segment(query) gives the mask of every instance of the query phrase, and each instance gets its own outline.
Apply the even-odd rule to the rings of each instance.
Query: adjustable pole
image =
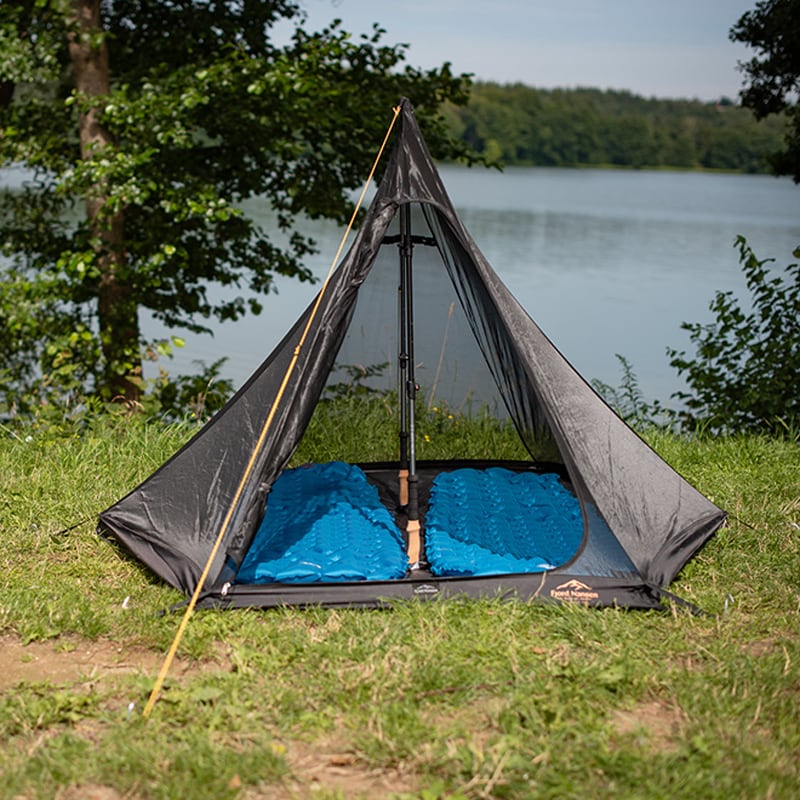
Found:
[[[397,244],[399,252],[398,317],[398,390],[399,412],[399,448],[398,487],[399,505],[403,508],[409,508],[409,439],[414,445],[413,438],[409,432],[409,420],[413,411],[417,388],[413,372],[413,304],[411,288],[412,252],[414,244],[437,247],[436,240],[432,237],[411,234],[410,215],[410,206],[404,205],[399,208],[400,232],[396,235],[384,236],[383,244]],[[419,516],[416,511],[414,520]]]
[[[418,564],[420,557],[420,530],[418,496],[418,477],[416,472],[415,407],[417,388],[415,376],[414,351],[414,319],[412,263],[413,240],[411,233],[410,206],[405,204],[400,207],[401,295],[401,323],[405,328],[405,343],[401,346],[407,357],[405,372],[405,396],[407,425],[408,471],[407,533],[409,562],[413,567]]]
[[[408,337],[407,326],[407,295],[406,278],[407,274],[406,261],[409,257],[408,249],[410,245],[405,234],[405,221],[408,210],[408,206],[400,206],[400,233],[397,238],[399,257],[398,316],[399,331],[398,340],[398,391],[399,413],[399,461],[398,478],[399,504],[404,508],[408,506],[408,478],[409,472],[408,449],[408,397],[407,388],[409,358],[407,350]]]

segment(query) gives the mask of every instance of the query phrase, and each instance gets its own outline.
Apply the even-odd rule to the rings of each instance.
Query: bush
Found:
[[[658,400],[651,402],[646,399],[640,387],[631,363],[622,354],[615,354],[622,370],[622,379],[619,387],[614,387],[598,379],[592,379],[591,384],[594,389],[617,414],[629,425],[639,431],[672,428],[674,423],[674,412],[660,404]]]
[[[746,314],[732,292],[717,292],[710,306],[716,320],[710,324],[682,323],[682,329],[687,330],[696,349],[695,358],[688,358],[685,352],[668,349],[672,366],[685,376],[691,392],[676,392],[673,397],[682,401],[685,407],[680,413],[683,424],[692,429],[703,427],[712,432],[754,432],[789,433],[796,439],[800,428],[800,263],[789,264],[779,276],[767,267],[774,259],[759,260],[742,236],[735,239],[748,289],[752,296],[752,310]],[[800,259],[799,246],[792,254]]]

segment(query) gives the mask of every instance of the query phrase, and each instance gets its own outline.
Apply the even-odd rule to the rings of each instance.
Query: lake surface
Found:
[[[747,298],[734,241],[738,234],[745,236],[759,258],[774,258],[780,268],[793,261],[792,250],[800,244],[800,188],[789,180],[763,176],[668,172],[510,168],[503,173],[455,166],[441,166],[443,181],[468,230],[497,272],[552,341],[587,379],[596,378],[617,387],[622,372],[614,354],[622,354],[632,365],[646,399],[666,401],[684,385],[665,354],[668,347],[693,350],[681,322],[711,322],[708,306],[716,290],[734,291],[746,306]],[[193,360],[209,364],[224,356],[228,358],[223,374],[239,386],[266,356],[313,297],[317,288],[284,279],[278,282],[279,294],[267,298],[263,315],[217,326],[214,336],[186,336],[187,343],[165,367],[175,374],[194,370]],[[328,223],[312,222],[309,227],[322,251],[308,263],[320,278],[325,275],[344,231]],[[269,210],[254,201],[247,209],[269,227]],[[169,333],[150,319],[142,319],[146,336]]]

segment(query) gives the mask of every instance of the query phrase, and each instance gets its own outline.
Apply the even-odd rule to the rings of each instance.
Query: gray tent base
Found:
[[[334,584],[299,585],[279,584],[251,585],[238,584],[204,594],[198,603],[199,608],[241,608],[250,607],[273,608],[281,606],[355,608],[373,608],[390,607],[393,603],[407,601],[430,601],[460,598],[530,601],[569,602],[595,607],[616,607],[645,610],[664,610],[658,592],[640,582],[625,583],[613,578],[592,578],[583,581],[552,573],[482,577],[436,578],[425,572],[416,572],[409,578],[392,581],[361,582]]]

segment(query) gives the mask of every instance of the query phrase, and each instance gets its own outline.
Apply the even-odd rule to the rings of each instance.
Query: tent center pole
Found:
[[[406,278],[407,274],[406,261],[409,257],[408,249],[410,243],[404,233],[407,206],[400,206],[400,234],[397,238],[399,257],[398,314],[398,387],[399,419],[399,446],[398,491],[400,507],[407,508],[409,500],[408,491],[409,462],[408,457],[408,399],[407,388],[409,359],[407,349],[407,329]]]
[[[418,389],[415,377],[414,348],[414,318],[412,264],[413,242],[411,230],[410,207],[408,203],[400,206],[401,298],[401,324],[405,329],[405,342],[400,346],[406,355],[405,368],[405,388],[400,394],[406,396],[400,402],[406,406],[408,464],[407,487],[407,525],[406,530],[408,559],[412,569],[418,566],[421,550],[418,493],[418,478],[416,468],[416,397]]]

